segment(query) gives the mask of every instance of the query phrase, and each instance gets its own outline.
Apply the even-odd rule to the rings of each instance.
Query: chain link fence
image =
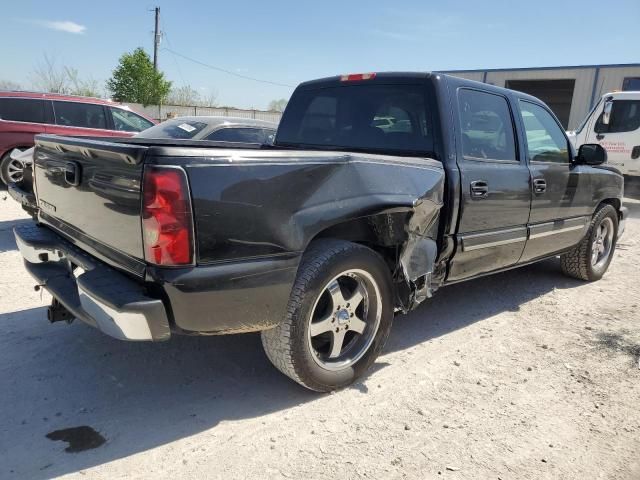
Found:
[[[128,106],[135,110],[159,121],[164,120],[171,116],[224,116],[255,119],[279,123],[282,113],[273,111],[249,110],[218,107],[183,106],[167,105],[152,105],[144,106],[141,104],[131,103],[127,103]]]

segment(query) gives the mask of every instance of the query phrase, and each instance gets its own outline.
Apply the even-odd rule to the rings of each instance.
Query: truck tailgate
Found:
[[[36,151],[34,157],[34,177],[40,220],[70,239],[74,243],[111,264],[139,275],[144,273],[144,254],[141,230],[141,189],[143,161],[147,147],[110,141],[47,135],[36,136]]]

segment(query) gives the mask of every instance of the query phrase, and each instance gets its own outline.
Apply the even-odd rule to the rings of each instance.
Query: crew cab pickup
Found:
[[[273,146],[149,139],[88,139],[41,135],[36,140],[34,175],[38,207],[37,224],[16,227],[15,236],[27,269],[54,298],[48,313],[50,321],[79,319],[119,339],[161,341],[175,334],[204,335],[260,331],[266,355],[279,370],[307,388],[325,392],[348,385],[364,373],[383,349],[395,312],[410,312],[441,287],[559,255],[564,273],[587,282],[600,279],[608,268],[625,221],[622,174],[605,164],[607,154],[600,145],[584,144],[576,154],[558,120],[542,101],[521,93],[436,73],[378,73],[341,76],[302,83],[295,91],[285,111]]]

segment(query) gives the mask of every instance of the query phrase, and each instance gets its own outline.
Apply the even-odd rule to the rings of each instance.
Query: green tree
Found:
[[[268,108],[269,111],[272,111],[283,112],[288,102],[288,100],[283,98],[278,100],[273,100],[269,103]]]
[[[112,76],[107,82],[107,87],[111,92],[115,100],[123,102],[139,103],[146,105],[164,103],[171,89],[171,82],[166,80],[163,73],[155,71],[149,55],[141,48],[137,48],[131,53],[125,53],[120,57],[118,66],[114,70]]]

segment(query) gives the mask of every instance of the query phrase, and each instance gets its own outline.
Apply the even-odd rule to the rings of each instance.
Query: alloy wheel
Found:
[[[311,314],[307,337],[314,361],[321,367],[327,370],[338,370],[352,366],[367,352],[375,337],[380,323],[382,312],[380,289],[373,277],[366,270],[352,269],[340,273],[325,285],[314,304]]]

